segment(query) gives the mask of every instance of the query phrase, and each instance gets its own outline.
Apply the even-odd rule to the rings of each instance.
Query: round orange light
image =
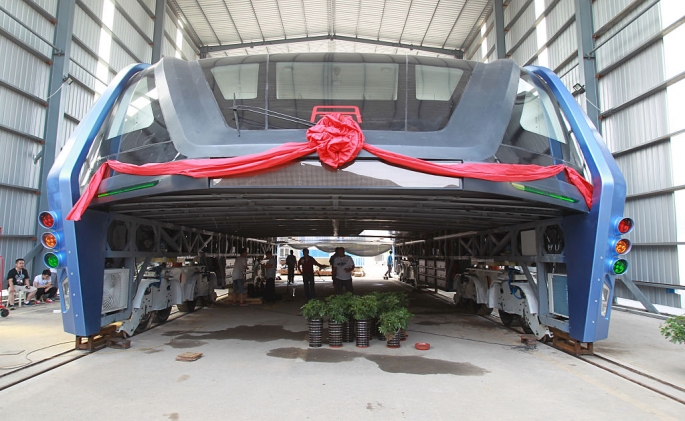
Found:
[[[618,230],[620,234],[625,234],[629,232],[633,229],[634,225],[634,221],[630,218],[624,218],[619,222],[618,226]]]
[[[632,245],[630,241],[626,239],[621,239],[616,243],[615,248],[616,252],[621,255],[628,253],[631,249]]]
[[[57,239],[55,235],[51,233],[44,233],[41,238],[42,243],[44,247],[49,248],[51,249],[56,247],[57,243]]]

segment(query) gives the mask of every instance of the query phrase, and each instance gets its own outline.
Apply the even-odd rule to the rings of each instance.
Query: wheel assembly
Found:
[[[195,310],[196,304],[196,299],[192,299],[194,300],[189,300],[184,302],[183,304],[180,304],[177,306],[180,312],[192,312]]]
[[[156,323],[163,323],[167,321],[170,315],[172,308],[173,307],[169,307],[167,308],[162,310],[158,310],[155,312],[155,316],[154,318]]]
[[[503,324],[508,327],[513,323],[515,316],[516,315],[512,314],[506,312],[502,310],[498,310],[499,316]]]

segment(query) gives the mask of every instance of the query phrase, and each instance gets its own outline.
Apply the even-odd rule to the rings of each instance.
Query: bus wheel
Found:
[[[168,308],[161,310],[157,310],[155,313],[155,322],[158,323],[163,323],[167,321],[170,315],[172,308],[173,307],[168,307]]]
[[[484,316],[490,315],[492,313],[493,309],[488,307],[486,304],[479,304],[476,313],[477,315]]]
[[[502,310],[498,310],[499,316],[503,324],[508,327],[513,323],[515,316],[516,315],[512,314],[506,312]]]
[[[143,332],[148,329],[151,325],[152,319],[152,313],[146,313],[141,319],[138,325],[134,330],[134,334],[137,334]]]
[[[196,299],[192,299],[194,300],[190,300],[186,301],[182,304],[177,305],[179,311],[184,312],[192,312],[195,310],[196,304]]]

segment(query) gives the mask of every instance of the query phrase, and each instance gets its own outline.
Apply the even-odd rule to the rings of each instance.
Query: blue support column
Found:
[[[68,76],[74,17],[76,0],[60,0],[58,6],[53,45],[60,50],[53,51],[53,61],[48,92],[48,103],[44,135],[44,145],[41,154],[41,177],[40,184],[41,194],[39,202],[38,212],[48,210],[48,194],[46,185],[48,174],[55,160],[57,142],[64,113],[64,106],[62,100],[64,92],[68,85],[66,83]],[[38,253],[34,258],[31,270],[36,274],[43,270],[42,253]],[[36,223],[36,237],[40,239],[43,229]]]
[[[587,115],[601,134],[601,128],[599,124],[599,103],[598,86],[596,76],[596,64],[594,56],[591,52],[595,44],[593,36],[594,32],[593,24],[592,5],[592,0],[575,0],[575,11],[578,39],[578,60],[581,80],[578,82],[585,86],[586,110]]]
[[[495,44],[496,50],[497,58],[500,59],[506,58],[505,31],[504,33],[504,15],[503,0],[494,0],[493,10],[494,18],[494,23],[496,34]]]
[[[166,16],[166,0],[156,0],[153,40],[153,45],[151,63],[153,64],[159,61],[162,56],[162,50],[164,35],[164,24]]]

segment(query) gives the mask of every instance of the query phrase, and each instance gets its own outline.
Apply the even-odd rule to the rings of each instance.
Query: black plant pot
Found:
[[[368,334],[369,341],[371,341],[373,338],[377,333],[377,326],[378,320],[375,318],[369,319]]]
[[[371,322],[370,320],[356,320],[356,346],[361,348],[365,348],[369,346],[369,329]]]
[[[387,340],[387,347],[392,348],[399,348],[401,343],[400,338],[400,334],[398,331],[392,338],[388,339]]]
[[[323,319],[312,319],[308,320],[309,334],[309,347],[322,347]]]
[[[354,322],[351,318],[349,321],[343,323],[342,330],[342,342],[353,342],[354,340]]]
[[[398,334],[400,341],[406,341],[406,340],[408,336],[406,333],[406,332],[404,329],[400,329],[399,333]]]
[[[335,348],[342,347],[343,331],[343,323],[328,321],[328,340],[329,346]]]

